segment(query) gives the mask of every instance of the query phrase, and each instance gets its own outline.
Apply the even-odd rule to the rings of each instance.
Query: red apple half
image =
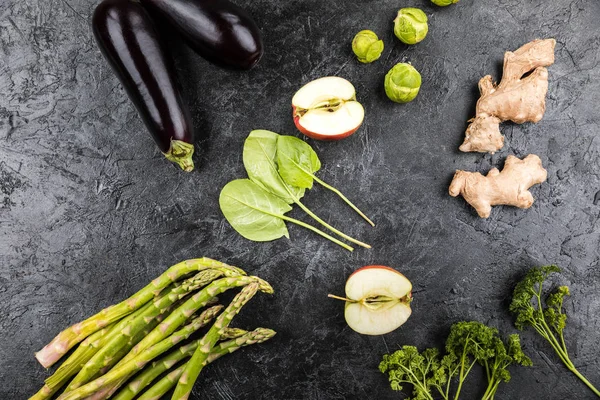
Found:
[[[361,268],[353,273],[348,279],[345,286],[346,298],[341,298],[334,296],[330,297],[346,300],[345,317],[347,324],[356,332],[367,335],[380,335],[388,333],[403,325],[411,315],[412,284],[404,275],[393,269],[385,266],[374,265]]]
[[[356,92],[354,87],[348,80],[338,77],[330,76],[317,79],[306,84],[296,92],[292,99],[293,116],[295,125],[303,134],[314,139],[323,140],[338,140],[351,135],[359,128],[364,119],[364,109],[361,104],[356,101]]]

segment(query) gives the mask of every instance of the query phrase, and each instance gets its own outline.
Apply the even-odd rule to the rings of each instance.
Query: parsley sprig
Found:
[[[507,344],[502,340],[497,329],[489,327],[476,321],[454,323],[446,342],[446,353],[441,359],[439,349],[429,348],[420,353],[415,346],[404,346],[393,354],[385,355],[379,366],[380,371],[388,374],[391,387],[395,390],[403,390],[406,383],[412,385],[412,400],[433,400],[438,394],[445,400],[458,400],[464,383],[475,364],[479,364],[485,369],[488,386],[481,400],[492,400],[501,382],[510,381],[510,374],[507,368],[512,364],[528,366],[532,365],[531,360],[522,352],[518,334],[510,335]],[[457,387],[452,395],[452,383],[458,381]]]
[[[565,366],[583,382],[600,398],[600,391],[589,382],[575,367],[569,356],[564,337],[564,331],[566,324],[567,316],[563,311],[563,305],[564,297],[570,295],[568,286],[559,286],[543,300],[543,285],[550,274],[561,272],[560,268],[554,264],[549,266],[537,267],[532,268],[514,289],[512,301],[510,305],[509,310],[516,315],[515,325],[520,331],[529,326],[534,328],[552,347]]]

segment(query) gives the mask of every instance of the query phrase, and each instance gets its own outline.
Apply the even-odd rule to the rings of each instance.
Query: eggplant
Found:
[[[192,171],[194,167],[192,156],[194,151],[193,128],[189,112],[183,101],[177,85],[174,66],[164,46],[160,40],[158,31],[148,12],[140,3],[127,0],[104,0],[95,9],[92,20],[93,33],[100,50],[115,72],[131,100],[135,105],[145,125],[152,135],[156,143],[167,159],[176,163],[185,171]]]
[[[238,69],[250,69],[258,62],[263,52],[261,34],[255,22],[245,10],[226,0],[140,0],[142,4],[155,14],[160,15],[165,21],[180,34],[191,48],[200,55],[213,63]]]

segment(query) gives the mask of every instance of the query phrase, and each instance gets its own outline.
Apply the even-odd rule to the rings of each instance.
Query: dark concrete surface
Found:
[[[402,345],[441,346],[452,322],[473,318],[499,328],[505,335],[515,331],[507,308],[513,286],[529,267],[555,262],[565,269],[553,282],[570,285],[573,295],[564,304],[569,316],[566,334],[573,361],[590,380],[600,386],[600,202],[600,113],[600,3],[595,0],[462,0],[452,7],[438,8],[425,1],[288,1],[262,0],[238,2],[249,9],[264,33],[266,53],[256,69],[246,73],[218,69],[184,47],[176,37],[169,38],[186,99],[192,111],[198,137],[196,170],[188,175],[171,166],[159,152],[92,39],[89,19],[97,0],[1,0],[0,9],[0,399],[23,399],[33,394],[48,375],[32,355],[62,329],[131,294],[176,261],[204,255],[232,263],[268,280],[276,289],[275,296],[258,296],[233,323],[246,329],[264,325],[280,332],[273,341],[224,358],[205,370],[195,388],[193,399],[401,399],[376,368],[383,354]],[[241,154],[243,140],[252,128],[264,128],[298,136],[290,116],[290,97],[305,82],[326,75],[338,75],[353,81],[366,111],[366,122],[353,137],[332,143],[310,141],[323,161],[321,177],[345,191],[378,225],[372,229],[331,194],[317,187],[305,196],[306,204],[331,223],[374,246],[350,253],[301,228],[290,226],[291,239],[257,244],[241,238],[226,222],[218,209],[218,192],[230,180],[244,176]],[[478,79],[489,72],[499,79],[503,54],[535,38],[556,37],[556,63],[551,66],[546,116],[539,124],[503,124],[506,146],[494,156],[458,153],[467,119],[474,115]],[[345,279],[354,269],[372,263],[388,264],[404,272],[414,283],[413,315],[402,329],[381,337],[360,336],[345,326],[342,303],[326,298],[327,293],[343,294]],[[532,189],[536,201],[529,211],[497,206],[488,220],[481,220],[462,199],[451,198],[446,191],[455,168],[485,172],[512,154],[522,157],[530,153],[539,155],[548,171],[548,181]],[[512,382],[499,386],[498,399],[591,399],[596,397],[561,365],[547,344],[531,331],[522,333],[523,346],[534,362],[534,368],[512,368]],[[400,61],[410,61],[423,75],[422,91],[414,102],[402,106],[386,100],[381,82],[387,70]],[[399,6],[423,7],[430,20],[430,32],[423,42],[411,48],[394,39],[391,22]],[[384,39],[386,48],[379,62],[361,66],[351,55],[350,40],[361,29],[373,29]],[[462,398],[478,398],[485,385],[473,376]],[[306,219],[297,209],[290,215]]]

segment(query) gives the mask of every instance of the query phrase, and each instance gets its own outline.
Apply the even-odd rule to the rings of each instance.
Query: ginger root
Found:
[[[512,155],[507,157],[502,173],[496,168],[492,168],[485,177],[478,172],[470,172],[457,170],[449,188],[449,194],[454,197],[461,195],[477,212],[481,218],[489,218],[492,205],[510,205],[525,209],[531,207],[534,201],[532,194],[528,190],[532,185],[544,182],[547,177],[547,172],[542,166],[541,160],[537,155],[531,154],[522,160]]]
[[[552,38],[543,40],[535,40],[524,45],[514,52],[507,51],[504,56],[503,75],[499,85],[494,84],[490,75],[483,77],[479,82],[479,88],[481,96],[476,105],[476,116],[471,122],[466,131],[464,143],[458,148],[464,152],[488,152],[493,153],[503,147],[504,137],[500,132],[499,123],[509,120],[519,124],[526,122],[539,122],[545,111],[545,98],[548,87],[548,71],[545,67],[554,63],[554,49],[556,41]],[[532,73],[523,78],[528,72]]]

